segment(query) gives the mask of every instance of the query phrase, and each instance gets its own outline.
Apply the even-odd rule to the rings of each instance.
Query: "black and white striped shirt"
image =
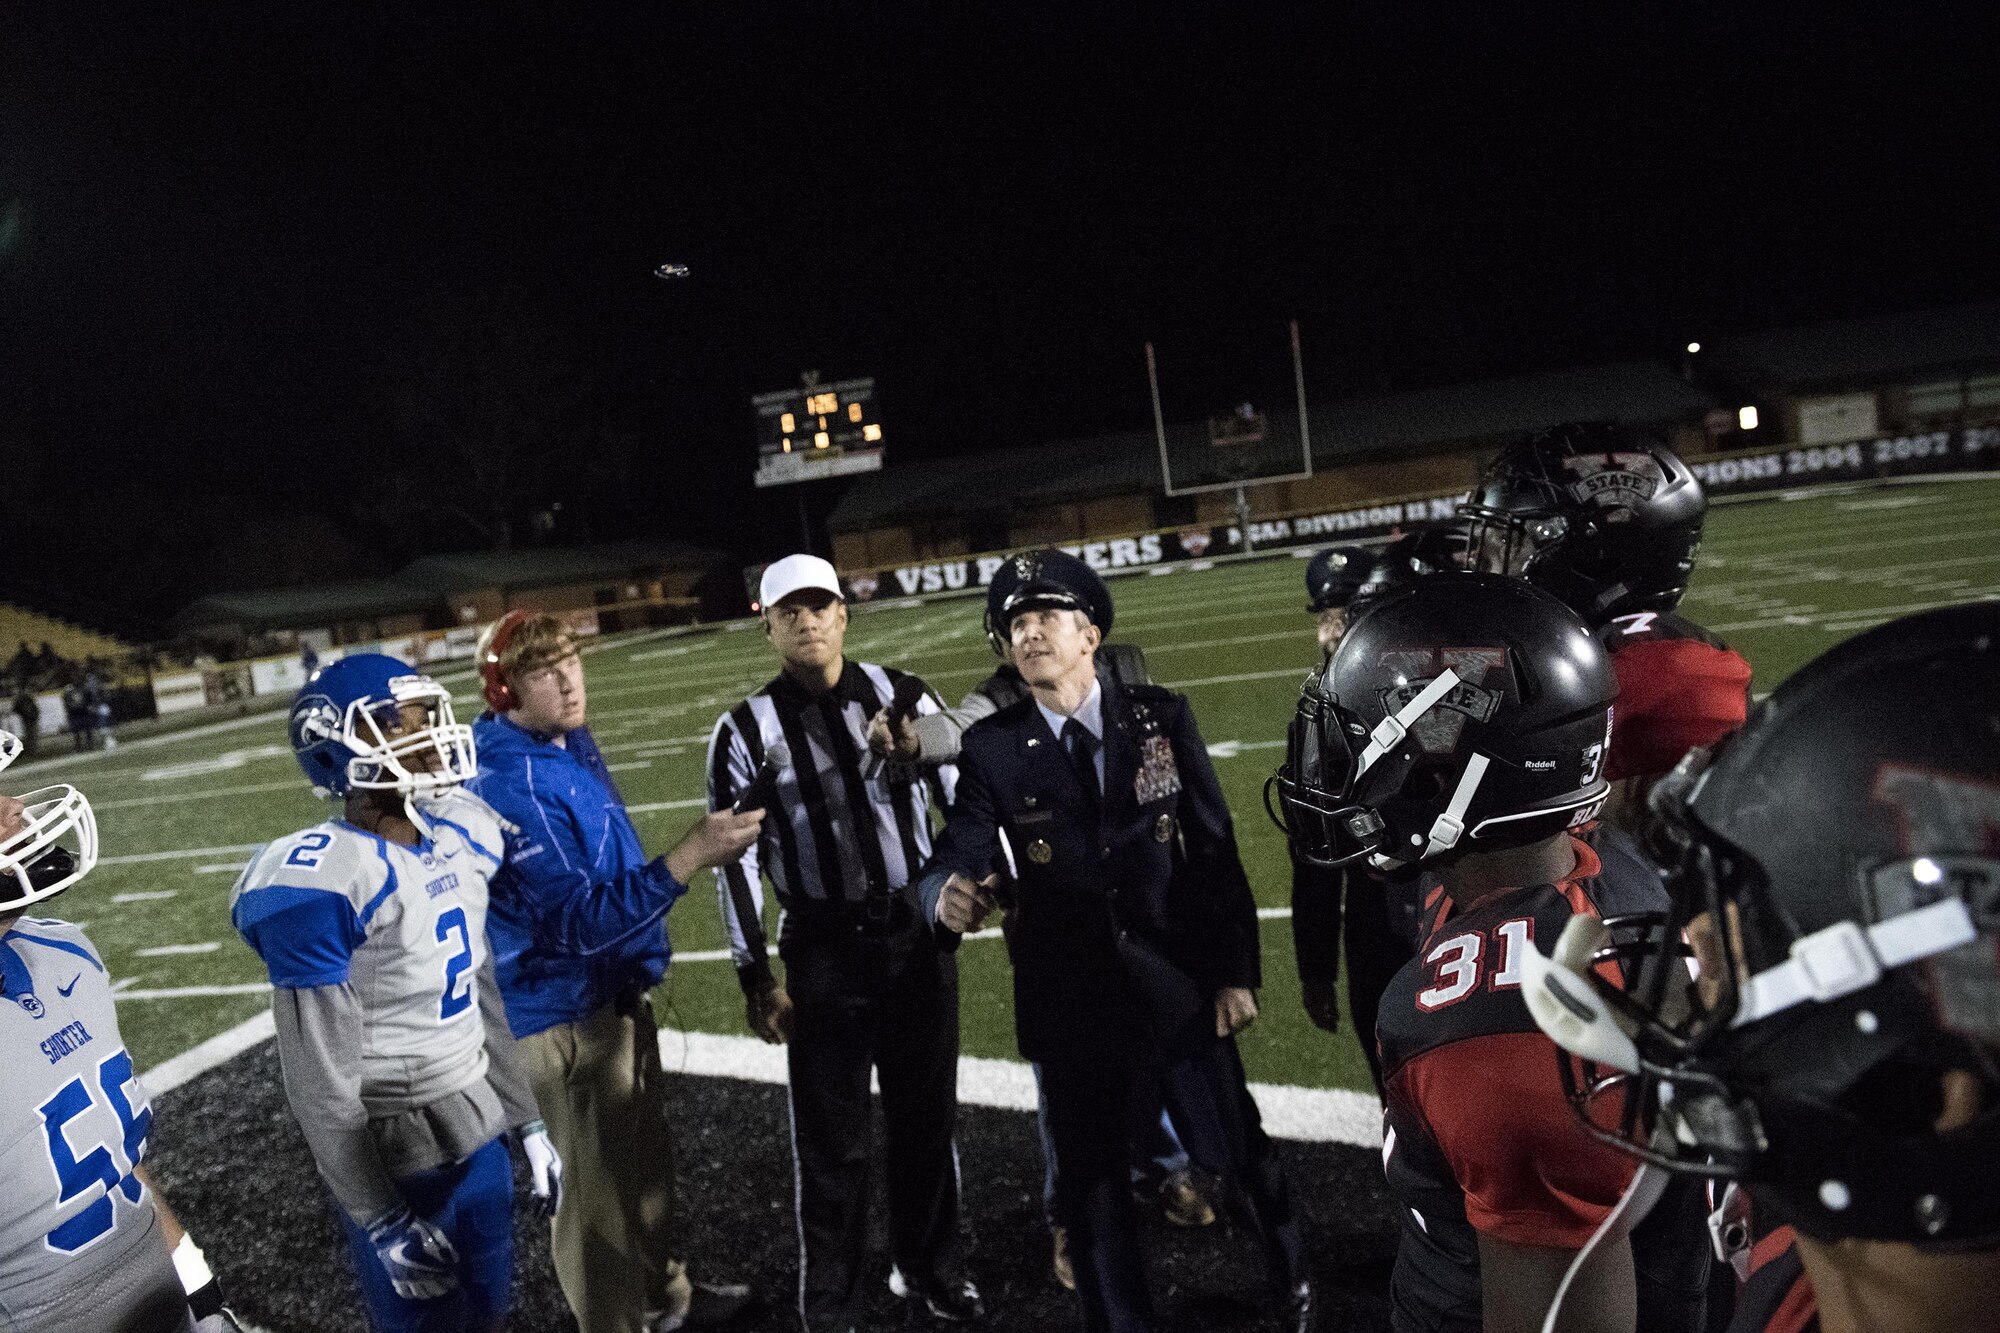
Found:
[[[862,778],[868,720],[888,703],[905,673],[873,664],[846,661],[836,686],[817,697],[782,674],[717,720],[708,752],[708,797],[710,809],[728,809],[762,767],[768,747],[782,738],[792,761],[779,777],[775,807],[767,812],[762,837],[736,862],[716,869],[721,911],[733,956],[747,986],[769,975],[762,949],[763,877],[769,877],[782,912],[851,909],[857,914],[905,889],[931,855],[930,804],[948,805],[955,789],[956,768],[885,764],[871,782]],[[935,713],[942,707],[927,687],[916,709],[920,716]]]

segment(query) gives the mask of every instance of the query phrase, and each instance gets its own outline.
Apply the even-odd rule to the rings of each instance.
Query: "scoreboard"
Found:
[[[756,420],[758,455],[755,486],[768,487],[881,469],[884,455],[883,432],[875,409],[873,377],[864,377],[825,385],[817,384],[756,395],[752,400]]]

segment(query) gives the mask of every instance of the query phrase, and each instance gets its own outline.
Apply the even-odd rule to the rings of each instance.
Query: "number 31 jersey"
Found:
[[[423,1106],[486,1077],[487,1058],[476,987],[488,956],[485,926],[489,883],[503,847],[500,817],[480,799],[456,788],[417,804],[431,831],[417,848],[390,841],[335,819],[273,842],[260,851],[234,887],[232,923],[264,962],[273,986],[294,989],[350,984],[362,1009],[364,1049],[358,1052],[362,1100],[371,1116],[391,1115]]]
[[[1574,840],[1577,866],[1562,883],[1500,891],[1459,911],[1434,883],[1426,893],[1424,943],[1391,983],[1382,1000],[1377,1033],[1386,1089],[1384,1161],[1389,1188],[1401,1208],[1402,1235],[1392,1279],[1392,1328],[1398,1333],[1477,1330],[1481,1322],[1478,1236],[1529,1246],[1579,1249],[1628,1185],[1636,1162],[1591,1137],[1578,1122],[1561,1088],[1556,1047],[1537,1027],[1520,995],[1522,951],[1530,944],[1549,950],[1573,914],[1610,916],[1665,907],[1656,876],[1620,838],[1599,837],[1596,846]]]
[[[155,1232],[154,1204],[134,1169],[143,1156],[152,1117],[147,1092],[137,1078],[120,1036],[108,976],[82,929],[61,921],[23,917],[0,938],[0,1095],[0,1327],[12,1328],[17,1317],[39,1327],[33,1313],[58,1296],[73,1303],[100,1275],[134,1267],[133,1246],[149,1243],[166,1252]]]

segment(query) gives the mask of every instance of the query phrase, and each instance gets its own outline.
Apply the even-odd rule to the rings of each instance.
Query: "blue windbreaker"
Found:
[[[671,954],[663,915],[686,888],[667,871],[663,857],[648,861],[599,749],[585,727],[569,733],[561,746],[539,738],[508,719],[488,715],[474,723],[480,770],[468,787],[508,820],[506,860],[492,882],[487,931],[510,1027],[517,1038],[575,1020],[611,1001],[625,988],[644,989],[661,979]]]

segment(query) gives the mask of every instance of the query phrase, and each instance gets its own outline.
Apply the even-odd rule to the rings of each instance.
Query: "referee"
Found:
[[[934,1322],[963,1323],[982,1314],[978,1292],[961,1272],[954,1131],[959,1033],[957,971],[916,906],[914,878],[931,853],[930,805],[950,800],[954,768],[875,763],[868,754],[867,725],[894,699],[900,681],[921,714],[938,709],[929,691],[900,671],[845,659],[843,648],[848,612],[834,568],[819,557],[792,554],[764,571],[759,596],[768,635],[782,665],[779,676],[717,720],[708,762],[710,808],[727,810],[754,784],[776,786],[751,798],[768,811],[759,843],[717,871],[721,912],[746,998],[749,1027],[768,1042],[788,1042],[789,1089],[801,1249],[800,1318],[807,1333],[843,1333],[860,1325],[867,1254],[871,1066],[879,1078],[885,1121],[893,1287]],[[760,875],[769,877],[779,902],[778,951],[786,972],[780,985],[766,956]]]

